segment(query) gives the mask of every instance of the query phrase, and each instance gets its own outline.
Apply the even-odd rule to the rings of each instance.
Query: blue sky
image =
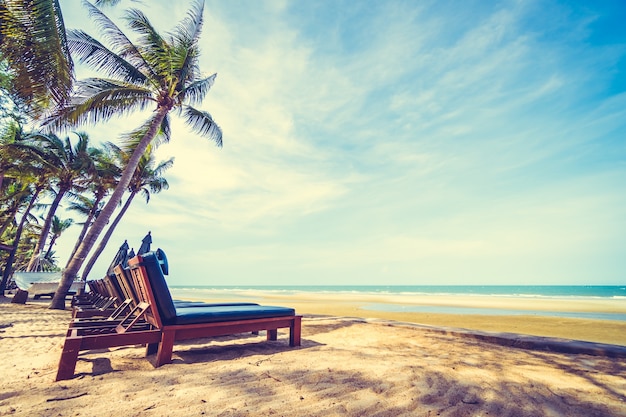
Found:
[[[205,5],[201,66],[207,74],[218,73],[217,81],[202,106],[222,126],[225,146],[221,149],[189,132],[181,123],[174,123],[172,141],[158,149],[160,159],[175,157],[175,166],[166,173],[170,189],[152,197],[149,204],[137,200],[116,232],[98,267],[102,272],[124,239],[136,248],[147,231],[153,232],[153,247],[162,247],[170,258],[171,284],[229,285],[396,284],[625,284],[626,262],[626,3],[619,1],[578,2],[540,1],[207,1]],[[162,1],[124,2],[106,13],[114,16],[130,5],[141,8],[164,33],[182,18],[191,3]],[[137,115],[86,129],[94,140],[115,140],[118,133],[139,125],[145,116]],[[67,26],[95,32],[76,1],[61,0]],[[68,255],[78,230],[69,230],[56,247],[61,260]]]

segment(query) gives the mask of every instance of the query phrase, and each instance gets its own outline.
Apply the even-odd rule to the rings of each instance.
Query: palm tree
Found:
[[[7,60],[15,75],[14,83],[17,95],[29,105],[34,114],[38,114],[52,102],[59,104],[65,102],[69,97],[73,81],[73,65],[67,45],[65,28],[60,6],[58,0],[0,0],[0,52]]]
[[[128,190],[130,193],[121,209],[102,237],[99,243],[91,257],[84,267],[82,274],[82,279],[86,280],[93,266],[104,249],[117,226],[127,211],[136,195],[141,193],[148,204],[150,199],[150,193],[157,193],[170,187],[166,179],[162,177],[162,173],[173,165],[173,158],[161,162],[154,168],[155,163],[150,147],[144,156],[140,161],[136,171],[129,185]],[[113,144],[109,144],[110,147],[117,148],[121,157],[127,160],[130,155],[126,154],[120,149]]]
[[[94,164],[90,156],[89,137],[83,133],[77,133],[78,141],[74,146],[69,137],[62,140],[53,134],[44,135],[44,134],[35,135],[19,144],[14,145],[39,156],[54,177],[56,188],[53,192],[55,196],[48,210],[41,234],[28,267],[29,271],[35,268],[37,259],[43,252],[54,217],[62,199],[71,191],[76,189],[81,190],[85,181],[86,173],[93,172]]]
[[[116,155],[111,153],[110,148],[106,145],[101,149],[94,150],[91,154],[95,164],[95,170],[88,181],[89,183],[89,190],[93,195],[93,199],[83,195],[76,195],[78,201],[71,203],[69,209],[84,215],[86,219],[73,249],[68,260],[71,259],[85,236],[89,228],[104,206],[105,198],[111,190],[115,188],[123,166],[117,164],[115,159]]]
[[[16,93],[15,82],[15,77],[9,67],[8,63],[0,52],[0,126],[2,130],[1,135],[0,142],[4,143],[5,139],[15,137],[16,133],[21,130],[23,125],[27,123],[27,106]],[[0,190],[2,187],[2,173],[0,170]]]
[[[54,215],[50,231],[52,237],[45,255],[44,258],[50,260],[51,254],[53,254],[52,249],[56,241],[61,235],[65,231],[74,223],[72,218],[61,220],[58,216]]]
[[[4,297],[4,291],[10,275],[12,274],[15,260],[21,240],[22,233],[27,224],[27,220],[31,217],[30,212],[37,200],[39,195],[47,185],[47,179],[44,173],[37,177],[32,177],[30,181],[25,175],[23,178],[27,184],[32,184],[32,188],[28,187],[30,195],[28,199],[27,205],[24,210],[21,219],[17,225],[13,238],[13,244],[8,257],[6,260],[0,284],[0,295]],[[21,198],[26,199],[26,194],[22,194]]]
[[[83,239],[94,220],[104,205],[104,201],[97,200],[97,198],[81,194],[73,196],[72,200],[67,207],[67,210],[75,213],[80,216],[86,219],[82,222],[77,222],[76,224],[82,227],[73,249],[68,259],[68,261],[78,248],[82,239]]]
[[[146,150],[160,130],[168,140],[170,133],[169,112],[175,109],[197,133],[215,141],[219,147],[222,143],[222,132],[210,115],[191,106],[200,103],[214,82],[216,74],[206,77],[201,77],[198,65],[199,50],[198,43],[202,25],[203,3],[199,2],[189,11],[187,17],[166,37],[160,35],[142,12],[136,9],[128,9],[125,18],[130,28],[139,35],[136,45],[109,19],[93,5],[85,1],[85,5],[103,35],[111,45],[111,50],[83,31],[75,30],[68,32],[68,44],[71,51],[76,54],[79,60],[106,74],[110,78],[90,78],[77,82],[76,97],[69,103],[59,108],[46,122],[51,127],[82,124],[94,121],[105,121],[116,115],[123,115],[133,111],[147,109],[150,105],[154,110],[144,124],[135,131],[141,139],[131,156],[112,195],[65,269],[62,280],[53,298],[50,308],[65,309],[65,295],[81,267],[85,258],[109,220],[128,187],[140,161]]]
[[[14,261],[19,260],[18,253],[19,247],[28,248],[28,251],[32,251],[32,246],[28,246],[29,242],[22,242],[22,233],[29,225],[29,221],[33,219],[31,211],[36,204],[40,194],[50,186],[50,170],[45,168],[47,163],[39,153],[29,151],[27,147],[22,146],[22,142],[33,135],[23,133],[20,129],[11,132],[11,135],[3,137],[0,147],[0,163],[3,173],[6,177],[5,185],[1,190],[2,223],[0,236],[7,242],[7,238],[14,238],[11,245],[3,245],[3,249],[9,248],[7,257],[4,261],[4,268],[0,285],[0,295],[4,294],[6,283],[14,268]],[[21,220],[17,221],[20,212]],[[5,233],[8,229],[9,233]]]

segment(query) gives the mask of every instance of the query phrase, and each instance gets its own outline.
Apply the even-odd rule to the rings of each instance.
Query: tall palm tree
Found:
[[[74,255],[85,236],[89,228],[97,217],[104,206],[105,198],[110,191],[114,189],[121,174],[122,166],[117,164],[116,157],[105,143],[104,147],[93,151],[91,154],[94,164],[95,171],[91,172],[91,178],[88,179],[89,185],[89,191],[93,194],[93,198],[90,198],[85,195],[76,195],[78,201],[71,203],[69,209],[84,215],[86,219],[73,249],[68,260]]]
[[[23,211],[21,219],[17,225],[13,239],[13,244],[5,263],[1,281],[0,282],[0,295],[4,297],[4,291],[9,277],[13,271],[14,263],[21,240],[22,233],[27,224],[27,220],[29,219],[31,210],[35,204],[41,191],[43,191],[45,186],[47,186],[47,180],[45,174],[38,177],[32,178],[32,187],[26,208]]]
[[[8,242],[7,237],[13,238],[13,242],[10,246],[5,244],[2,248],[10,247],[8,256],[4,261],[4,268],[0,285],[0,295],[3,295],[8,278],[14,270],[14,261],[19,260],[18,251],[20,247],[32,253],[32,247],[29,242],[22,242],[22,233],[33,218],[31,211],[36,204],[40,194],[50,186],[50,170],[46,168],[48,162],[38,152],[30,152],[28,147],[24,147],[22,142],[34,135],[24,133],[20,130],[16,130],[8,137],[4,137],[0,145],[0,163],[3,173],[7,179],[6,184],[0,191],[3,200],[0,205],[3,209],[1,232],[2,241]],[[6,232],[9,226],[15,227]],[[21,220],[17,220],[21,212]]]
[[[41,158],[54,177],[56,188],[53,192],[55,196],[48,210],[41,234],[28,267],[29,271],[36,267],[36,260],[43,252],[54,217],[62,199],[71,191],[75,189],[82,190],[84,186],[86,174],[94,170],[94,163],[90,156],[89,137],[83,133],[77,133],[78,141],[74,146],[69,137],[62,140],[53,134],[35,135],[15,146],[29,151]]]
[[[48,248],[44,257],[46,259],[50,259],[52,252],[53,247],[56,241],[61,235],[64,232],[73,224],[73,219],[70,218],[61,220],[56,214],[53,219],[50,231],[51,237]]]
[[[82,194],[78,194],[73,196],[72,200],[67,207],[68,210],[86,219],[82,222],[77,222],[76,224],[82,227],[68,260],[70,259],[78,248],[82,239],[83,239],[94,220],[104,205],[104,202],[94,197]]]
[[[73,76],[73,65],[67,44],[65,28],[60,6],[58,0],[0,0],[0,52],[8,61],[15,74],[14,84],[19,97],[29,104],[34,114],[38,114],[53,102],[58,104],[66,101],[72,88]]]
[[[162,175],[164,171],[170,168],[173,164],[173,158],[161,162],[155,166],[155,162],[150,147],[140,161],[134,175],[128,188],[129,194],[125,202],[113,221],[103,235],[98,245],[84,268],[81,276],[83,280],[86,280],[93,266],[106,246],[117,226],[127,211],[136,195],[140,194],[144,197],[146,204],[149,203],[151,193],[158,193],[169,188],[168,182]],[[118,148],[120,154],[122,158],[127,160],[130,155],[126,154]],[[108,145],[112,147],[116,146],[112,144]]]
[[[203,21],[203,2],[197,2],[186,17],[167,37],[160,35],[142,12],[136,9],[128,9],[125,18],[130,28],[139,35],[136,45],[108,18],[89,2],[85,1],[85,5],[103,35],[111,45],[110,49],[83,31],[75,30],[68,33],[68,45],[79,60],[106,74],[110,78],[90,78],[77,82],[76,97],[47,120],[47,126],[78,125],[94,121],[105,121],[116,115],[124,115],[132,111],[153,108],[153,112],[141,127],[135,131],[141,139],[131,156],[112,195],[64,271],[62,280],[53,298],[50,308],[65,309],[65,294],[78,273],[85,259],[126,191],[142,157],[160,129],[169,140],[170,130],[169,113],[174,109],[198,133],[215,141],[219,147],[222,143],[222,132],[209,114],[191,106],[200,103],[214,82],[216,74],[206,77],[201,76],[198,65],[199,49],[198,43]]]

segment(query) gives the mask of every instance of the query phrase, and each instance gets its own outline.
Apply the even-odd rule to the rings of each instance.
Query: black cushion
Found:
[[[149,252],[141,255],[143,260],[143,264],[147,272],[149,281],[152,288],[159,313],[164,324],[170,323],[174,321],[176,317],[176,310],[162,270],[155,253],[153,252]]]
[[[173,301],[159,262],[154,252],[149,252],[142,255],[143,262],[155,297],[159,314],[164,325],[200,323],[209,322],[230,321],[259,318],[279,317],[295,315],[295,310],[290,308],[267,306],[260,306],[254,303],[205,303],[201,304],[190,302],[180,306]]]
[[[205,323],[219,322],[252,319],[291,316],[295,315],[295,310],[291,308],[270,306],[250,305],[242,305],[238,306],[228,306],[200,307],[196,308],[192,307],[177,309],[177,316],[173,322],[166,324],[182,324]]]
[[[207,303],[200,301],[191,301],[177,300],[173,300],[176,309],[182,308],[197,307],[204,307],[227,306],[252,305],[258,305],[257,303],[241,302],[225,302],[211,303]]]

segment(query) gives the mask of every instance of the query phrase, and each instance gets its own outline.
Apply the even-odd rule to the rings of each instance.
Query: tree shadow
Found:
[[[307,316],[303,319],[302,328],[302,334],[310,337],[316,335],[330,333],[337,330],[347,328],[355,325],[364,323],[365,319],[353,318],[339,318],[327,316]]]
[[[176,349],[177,346],[186,346],[181,343],[176,343],[173,354],[172,363],[184,363],[189,364],[196,363],[229,361],[259,355],[268,357],[284,352],[294,351],[295,350],[300,351],[323,345],[322,344],[308,339],[302,339],[301,346],[295,347],[289,346],[288,342],[283,340],[273,341],[267,341],[263,335],[244,337],[250,342],[238,343],[218,343],[221,342],[231,342],[234,340],[232,336],[225,340],[213,340],[211,345],[205,345],[208,339],[195,339],[192,341],[188,341],[187,346],[194,345],[188,349]],[[205,346],[197,346],[201,344]]]
[[[597,377],[599,371],[608,374],[617,376],[622,374],[622,381],[626,381],[626,362],[622,361],[609,360],[606,358],[594,356],[569,354],[570,355],[557,355],[541,352],[529,352],[530,355],[556,368],[560,369],[570,375],[578,377],[587,381],[591,384],[597,387],[608,395],[620,401],[626,403],[626,395],[603,382]]]

